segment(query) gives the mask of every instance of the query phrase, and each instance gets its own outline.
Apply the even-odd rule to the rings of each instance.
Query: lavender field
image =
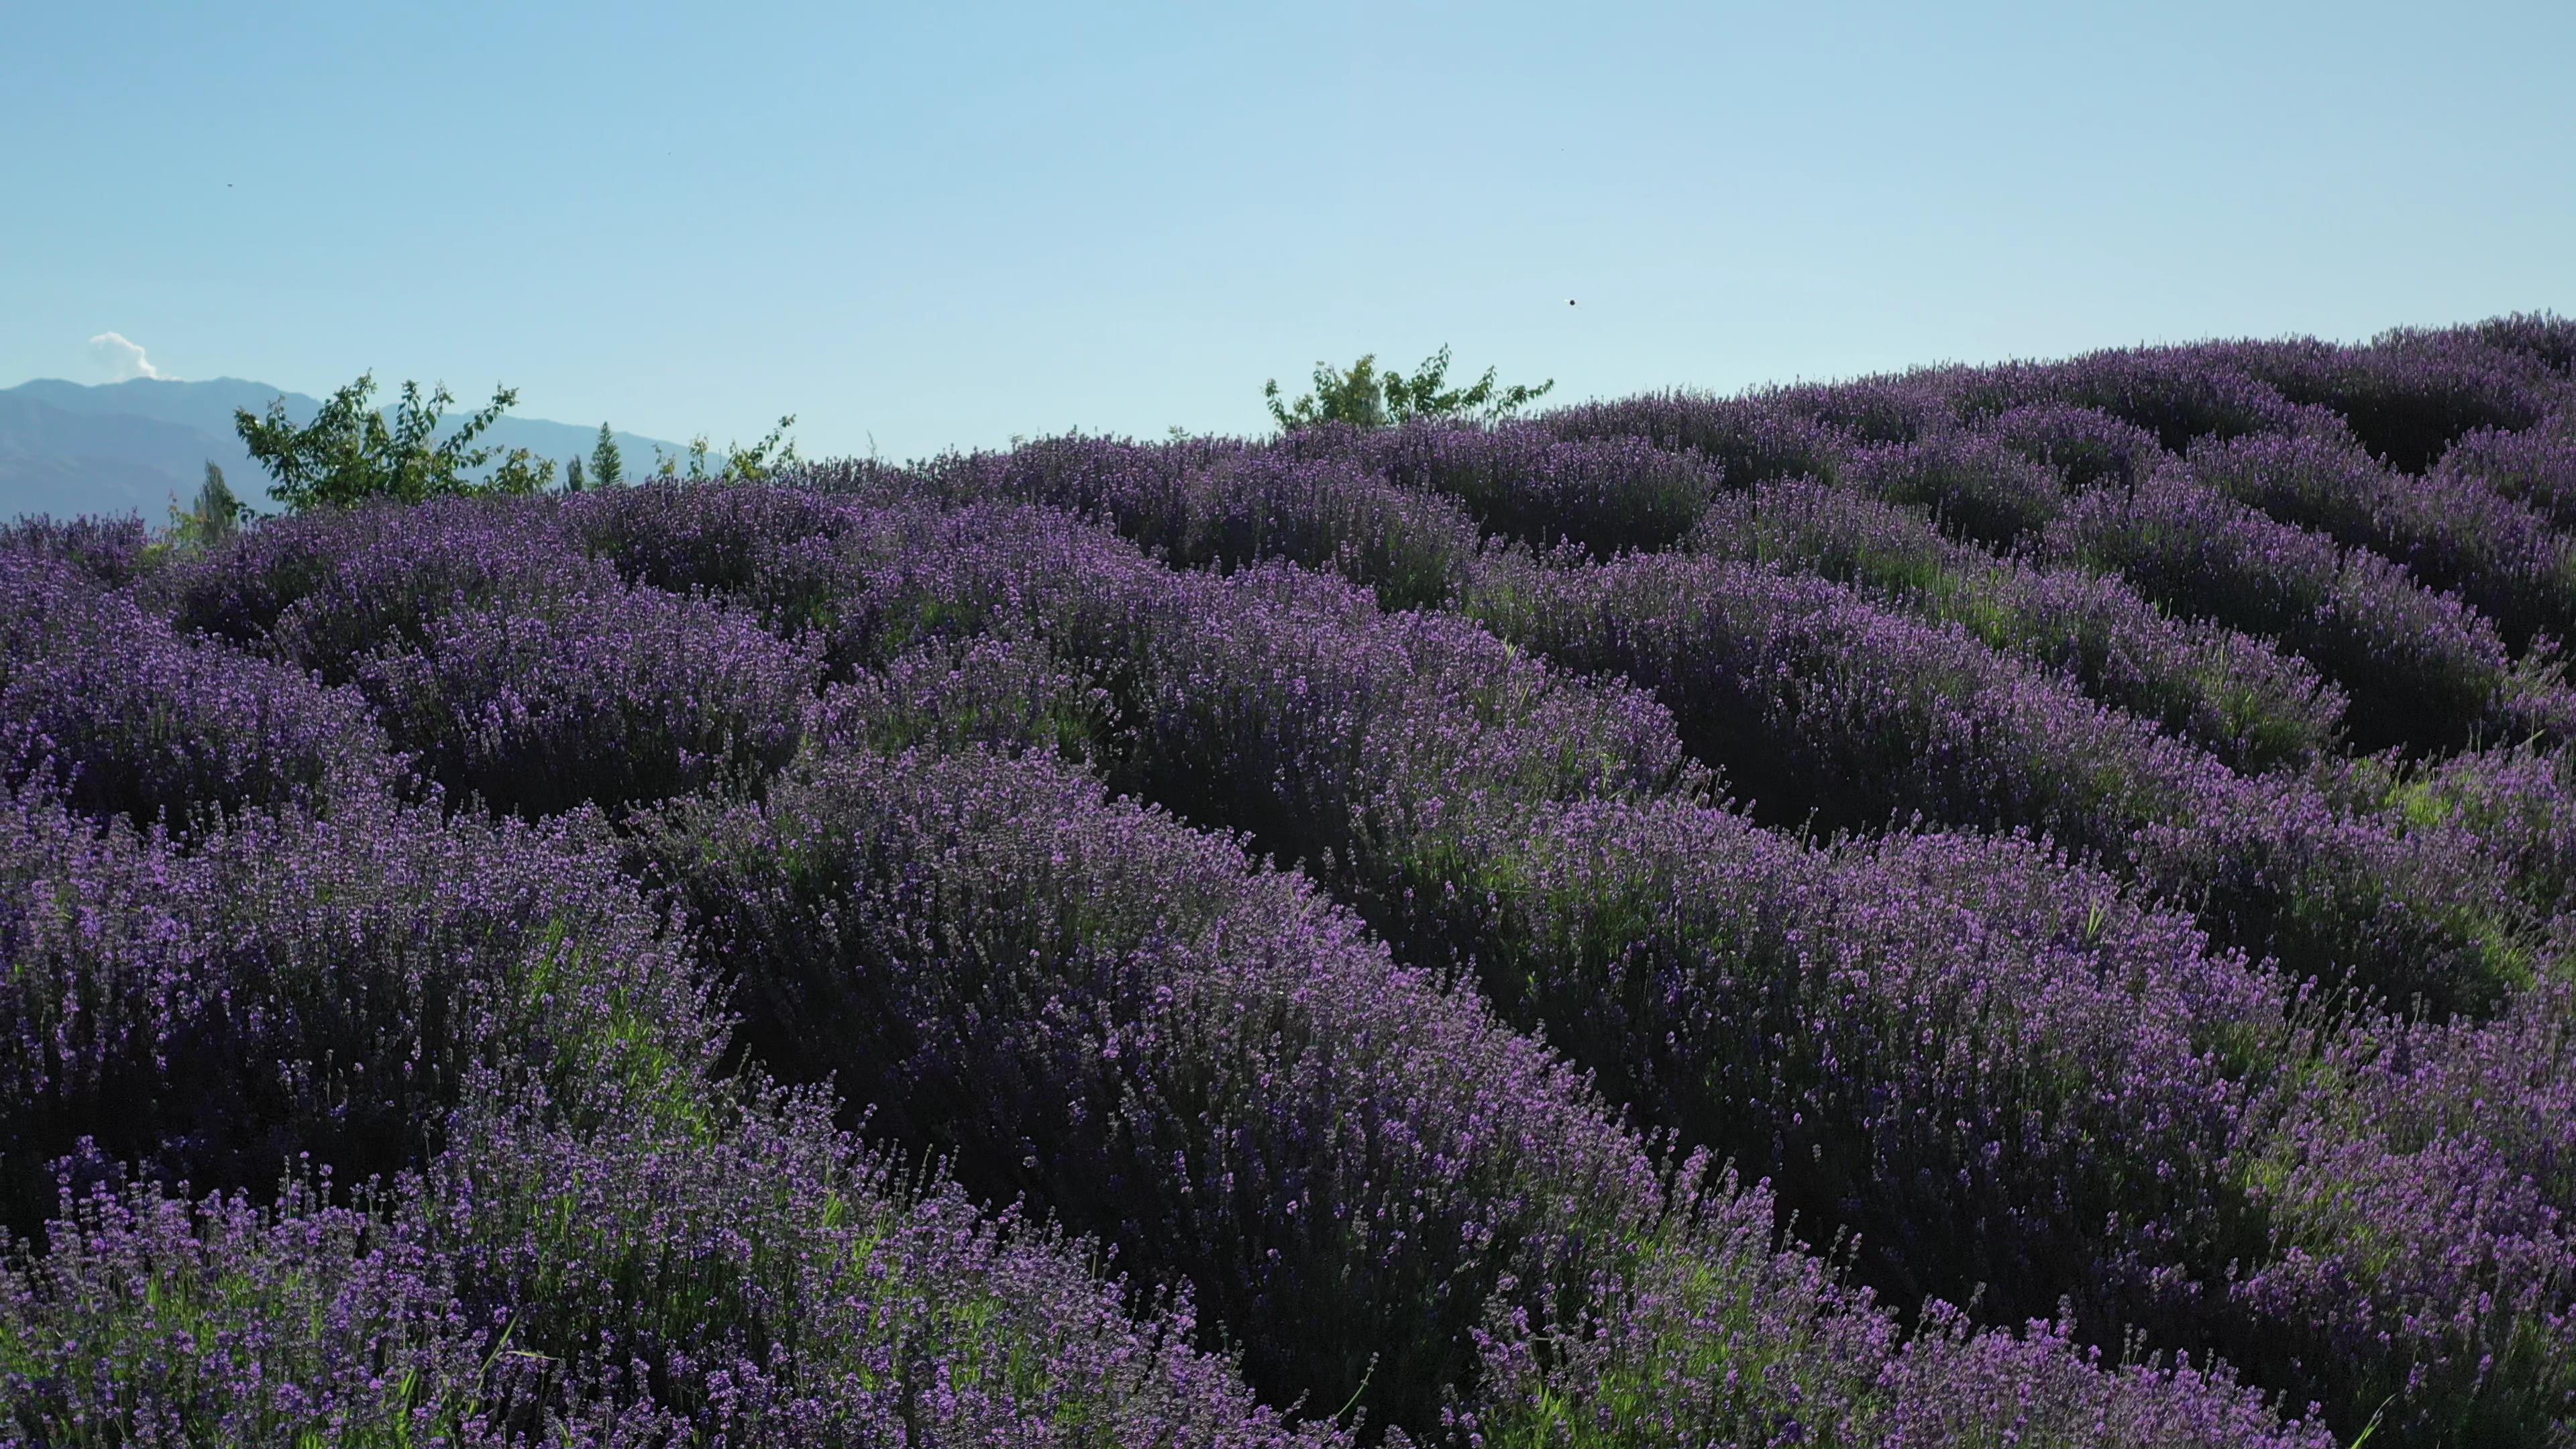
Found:
[[[1567,408],[1519,421],[1140,443],[1079,435],[911,464],[808,463],[783,479],[319,512],[176,550],[132,519],[18,524],[0,547],[0,1445],[2207,1445],[2576,1445],[2576,710],[2559,640],[2576,640],[2576,321],[2519,315],[2369,343],[2231,342]]]

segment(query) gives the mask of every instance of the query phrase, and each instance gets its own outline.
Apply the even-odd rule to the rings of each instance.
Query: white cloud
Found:
[[[146,355],[145,349],[116,332],[110,331],[91,337],[88,344],[94,358],[109,370],[111,382],[121,382],[137,378],[165,379],[167,375],[153,365]]]

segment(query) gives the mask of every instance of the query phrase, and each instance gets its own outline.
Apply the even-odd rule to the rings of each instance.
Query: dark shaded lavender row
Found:
[[[1915,816],[1961,828],[2042,830],[2069,848],[2095,855],[2193,908],[2218,939],[2277,959],[2295,977],[2359,984],[2398,1004],[2422,993],[2439,1011],[2485,1009],[2532,969],[2526,932],[2498,873],[2462,840],[2341,812],[2295,777],[2237,777],[2212,759],[1964,635],[1898,616],[1839,586],[1712,558],[1642,554],[1594,568],[1492,567],[1473,607],[1497,631],[1575,670],[1612,673],[1652,689],[1674,712],[1684,741],[1769,820],[1830,830],[1874,830]]]
[[[2181,347],[2104,351],[2057,363],[2017,364],[1919,378],[1952,399],[1961,416],[2003,412],[2013,407],[2052,401],[2098,409],[2153,432],[2165,449],[2180,452],[2196,438],[2224,439],[2298,431],[2303,406],[2329,409],[2367,446],[2404,471],[2421,472],[2457,437],[2479,428],[2527,428],[2547,410],[2556,389],[2529,361],[2459,332],[2444,334],[2391,334],[2368,346],[2346,346],[2306,340],[2272,343],[2207,343]]]
[[[2455,593],[2496,624],[2517,650],[2542,631],[2561,639],[2576,637],[2576,541],[2556,531],[2550,518],[2465,478],[2443,472],[2421,478],[2391,470],[2349,442],[2314,433],[2194,444],[2186,461],[2198,481],[2284,522],[2319,531],[2348,548],[2368,549],[2402,564],[2423,585]]]
[[[1730,487],[1805,475],[1934,512],[1947,532],[1997,545],[2033,538],[2069,506],[2046,482],[2049,471],[2080,500],[2109,483],[2125,501],[2140,480],[2188,449],[2261,507],[2412,568],[2415,575],[2264,525],[2256,514],[2187,509],[2167,522],[2187,538],[2125,538],[2105,513],[2157,514],[2177,501],[2158,495],[2145,509],[2078,501],[2083,517],[2055,531],[2085,536],[2076,560],[2123,573],[2165,607],[2284,640],[2351,691],[2356,744],[2454,745],[2480,727],[2493,733],[2530,727],[2515,700],[2531,691],[2499,676],[2498,639],[2483,620],[2416,587],[2460,588],[2516,642],[2565,627],[2564,540],[2540,522],[2563,524],[2573,482],[2552,410],[2567,407],[2568,379],[2548,369],[2549,319],[2508,319],[2503,331],[2392,335],[2369,347],[2247,343],[2098,353],[2061,363],[1942,369],[1719,399],[1678,393],[1564,410],[1542,421],[1563,437],[1642,440],[1722,461]],[[2254,600],[2267,589],[2300,595],[2277,609]],[[2303,467],[2307,453],[2340,455],[2336,468]],[[2459,455],[2428,480],[2409,479],[2449,453]],[[2544,341],[2507,347],[2499,339],[2525,333]]]
[[[2309,339],[2210,346],[2194,349],[2198,355],[2230,363],[2277,390],[2292,404],[2330,408],[2370,451],[2405,473],[2421,473],[2461,435],[2480,429],[2516,430],[2529,427],[2547,410],[2557,389],[2524,358],[2477,329],[2437,331],[2397,329],[2364,346],[2337,345]]]
[[[2077,499],[2049,532],[2046,552],[2062,561],[2118,574],[2143,594],[2181,617],[2205,619],[2263,637],[2276,638],[2343,688],[2350,698],[2346,720],[2357,749],[2455,746],[2493,720],[2512,668],[2502,638],[2491,623],[2457,599],[2426,591],[2400,566],[2366,550],[2341,548],[2324,535],[2274,520],[2179,471],[2160,471],[2127,491],[2099,490]]]
[[[872,544],[865,586],[888,639],[1033,625],[1122,702],[1109,714],[1111,772],[1196,817],[1255,831],[1368,906],[1409,957],[1472,964],[1515,1021],[1548,1023],[1549,1036],[1645,1118],[1779,1172],[1786,1198],[1818,1219],[1887,1230],[1868,1267],[1881,1282],[2028,1285],[2016,1290],[2048,1306],[2078,1285],[2133,1312],[2163,1293],[2195,1337],[2300,1345],[2274,1366],[2277,1382],[2335,1379],[2338,1348],[2299,1335],[2256,1307],[2254,1288],[2225,1293],[2227,1261],[2259,1253],[2269,1237],[2244,1183],[2220,1166],[2250,1128],[2239,1125],[2280,1019],[2240,963],[2220,990],[2173,924],[2125,929],[2118,887],[2100,880],[2080,901],[2064,892],[2081,874],[2032,852],[2023,909],[2047,901],[2056,924],[2007,924],[2011,913],[1974,894],[2012,859],[1981,847],[1901,888],[1876,882],[1886,863],[1857,856],[1845,875],[1826,870],[1741,821],[1680,803],[1706,817],[1669,847],[1646,816],[1615,826],[1582,814],[1566,839],[1624,844],[1659,863],[1623,898],[1616,875],[1582,877],[1580,887],[1543,889],[1528,841],[1553,837],[1526,813],[1529,801],[1594,799],[1602,783],[1650,788],[1670,774],[1669,752],[1623,748],[1609,776],[1546,743],[1636,736],[1488,640],[1427,615],[1382,619],[1365,601],[1314,579],[1172,579],[1111,541],[1052,526],[1043,514],[912,515]],[[2025,960],[2022,995],[2064,996],[2071,1014],[2034,1041],[2010,1015],[1982,1029],[1953,1015],[1963,989],[2017,999],[2001,963]],[[1706,898],[1708,914],[1677,923],[1615,909],[1569,939],[1534,931],[1518,913],[1545,899],[1582,913],[1592,902]],[[2183,942],[2171,1007],[2086,996],[2080,982],[2132,979],[2157,937]],[[1794,993],[1808,953],[1850,953],[1852,981],[1880,981],[1891,995],[1848,997],[1848,985],[1805,1002]],[[2403,1381],[2406,1363],[2463,1346],[2403,1331],[2360,1375],[2365,1384]],[[2136,966],[2017,954],[2047,941],[2106,939],[2133,944]],[[1701,873],[1752,848],[1737,868],[1771,881],[1745,902]],[[2100,1143],[2170,1141],[2162,1167],[2094,1158]],[[2113,1248],[2100,1238],[2102,1204],[2127,1197],[2136,1240]],[[2045,1058],[2039,1040],[2065,1040],[2068,1077],[2008,1070],[2024,1053]],[[1977,929],[1890,937],[1863,922],[1979,922]],[[1780,1030],[1747,1034],[1745,1011],[1776,999]],[[1795,947],[1740,940],[1750,922],[1776,922]],[[1961,1054],[1926,1057],[1913,1032],[1926,1030]],[[2195,1265],[2166,1278],[2151,1268],[2158,1251]],[[2200,1022],[2161,1039],[2153,1012]],[[1961,940],[1976,943],[1954,968],[1935,965]],[[2106,1099],[2096,1068],[2132,1083]],[[1489,922],[1477,902],[1524,902]],[[2125,1053],[2167,1050],[2162,1069]],[[2392,1301],[2370,1321],[2396,1330]]]
[[[1883,592],[1932,622],[1961,625],[1987,645],[2068,674],[2093,698],[2142,716],[2243,771],[2305,765],[2333,752],[2344,698],[2303,661],[2244,634],[2205,623],[2170,618],[2116,578],[2001,559],[1941,537],[1931,519],[1914,510],[1797,479],[1729,496],[1714,504],[1689,539],[1694,553],[1763,564]]]
[[[2560,529],[2576,528],[2576,410],[2564,411],[2523,433],[2485,430],[2464,436],[2445,453],[2433,472],[2433,477],[2471,484],[2519,502],[2549,518]]]

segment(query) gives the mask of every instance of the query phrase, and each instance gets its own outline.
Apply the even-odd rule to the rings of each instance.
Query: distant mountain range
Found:
[[[139,514],[156,526],[166,520],[171,500],[193,498],[209,460],[221,467],[237,495],[265,510],[274,507],[264,490],[269,477],[245,452],[234,429],[235,409],[260,413],[281,396],[293,421],[307,423],[322,406],[318,399],[255,382],[227,378],[208,381],[145,379],[95,386],[44,378],[0,391],[0,522],[26,515]],[[598,428],[504,414],[480,439],[504,450],[521,447],[558,462],[590,453]],[[656,447],[677,455],[678,444],[615,431],[630,475],[650,470]],[[469,396],[447,411],[446,422],[459,422],[487,399]]]

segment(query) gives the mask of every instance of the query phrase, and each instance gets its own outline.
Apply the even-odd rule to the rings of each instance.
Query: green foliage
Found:
[[[191,507],[183,509],[173,504],[171,514],[171,545],[183,550],[199,550],[216,546],[232,538],[252,511],[232,493],[219,466],[210,460],[205,463],[204,479]]]
[[[695,482],[764,482],[801,461],[794,441],[785,439],[785,431],[796,423],[794,415],[784,415],[769,433],[748,448],[729,443],[722,464],[710,467],[711,447],[704,434],[694,437],[683,455],[673,456],[656,451],[655,477]]]
[[[1473,385],[1452,389],[1444,388],[1451,357],[1445,345],[1409,376],[1398,369],[1378,372],[1373,354],[1363,355],[1345,372],[1319,361],[1312,376],[1314,392],[1284,404],[1275,378],[1265,384],[1263,396],[1282,431],[1293,431],[1323,423],[1343,423],[1370,429],[1416,420],[1501,419],[1553,389],[1553,378],[1538,385],[1500,386],[1491,367]]]
[[[332,394],[312,422],[299,429],[288,419],[282,398],[272,402],[263,417],[237,408],[236,427],[251,455],[277,479],[272,491],[291,514],[352,505],[379,498],[413,504],[447,494],[486,496],[533,494],[551,483],[555,464],[514,448],[493,467],[495,449],[472,444],[517,399],[514,389],[497,388],[490,403],[442,439],[436,436],[442,410],[455,400],[442,384],[424,399],[416,382],[406,381],[394,420],[370,405],[376,385],[370,372]],[[492,465],[486,477],[468,475]]]
[[[624,479],[621,450],[614,440],[608,423],[603,420],[590,459],[591,486],[598,488],[617,487]]]

